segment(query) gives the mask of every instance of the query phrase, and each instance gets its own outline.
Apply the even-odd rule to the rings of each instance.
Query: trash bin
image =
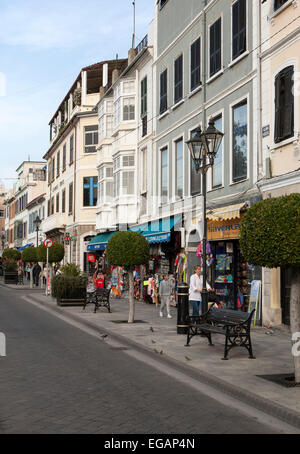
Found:
[[[189,306],[189,287],[187,283],[179,283],[177,287],[178,288],[177,292],[178,302],[177,307],[178,311],[177,324],[177,334],[187,334],[188,332],[188,328]]]

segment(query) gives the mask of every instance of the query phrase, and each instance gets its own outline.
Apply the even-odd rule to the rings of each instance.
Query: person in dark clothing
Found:
[[[39,285],[39,281],[41,270],[40,264],[36,263],[33,269],[33,275],[34,285],[38,287]]]

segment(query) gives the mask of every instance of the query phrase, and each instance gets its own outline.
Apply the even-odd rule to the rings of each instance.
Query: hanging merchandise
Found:
[[[213,255],[211,249],[210,242],[207,242],[206,249],[206,261],[208,266],[211,266],[213,263]],[[201,263],[202,265],[203,253],[203,248],[202,246],[203,242],[202,242],[200,243],[199,244],[196,252],[196,256],[201,259]]]
[[[186,278],[186,273],[188,261],[187,262],[188,255],[183,252],[177,254],[174,265],[175,267],[175,276],[178,283],[184,282]]]

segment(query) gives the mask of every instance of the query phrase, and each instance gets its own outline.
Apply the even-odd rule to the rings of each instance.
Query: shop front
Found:
[[[247,311],[252,297],[253,286],[253,282],[261,281],[261,268],[252,266],[243,257],[240,247],[240,227],[242,218],[246,208],[246,203],[232,206],[209,211],[207,216],[208,220],[207,230],[208,232],[207,262],[208,266],[208,282],[215,290],[217,296],[217,300],[220,305],[229,309]]]

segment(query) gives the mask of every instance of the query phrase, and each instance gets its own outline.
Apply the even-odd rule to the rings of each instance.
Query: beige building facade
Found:
[[[300,128],[300,31],[299,8],[300,4],[298,1],[286,0],[274,1],[269,0],[261,4],[261,126],[262,130],[261,137],[262,163],[266,177],[259,182],[263,198],[277,197],[300,192],[300,144],[299,140]],[[263,276],[263,317],[264,323],[274,325],[289,324],[289,292],[290,270],[273,269],[275,270],[264,269]]]

